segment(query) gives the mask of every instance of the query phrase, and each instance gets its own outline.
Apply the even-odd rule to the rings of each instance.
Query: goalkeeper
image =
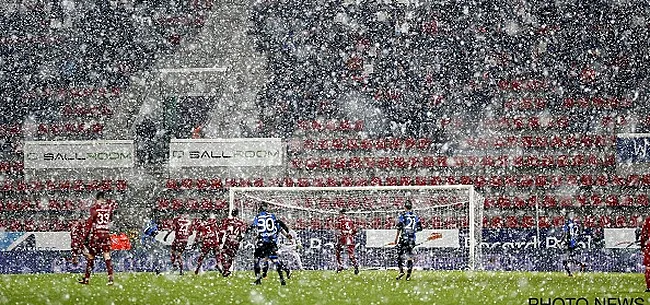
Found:
[[[406,280],[409,281],[411,277],[413,268],[413,251],[416,245],[416,232],[422,231],[422,225],[417,215],[412,210],[412,203],[408,200],[405,204],[405,211],[398,216],[397,223],[397,230],[394,243],[396,244],[399,273],[396,279],[399,280],[405,275],[404,270],[404,260],[406,260],[407,266]]]

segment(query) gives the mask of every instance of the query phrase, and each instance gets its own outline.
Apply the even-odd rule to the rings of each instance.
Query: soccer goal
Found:
[[[334,250],[336,220],[342,208],[346,210],[346,215],[354,221],[359,229],[356,238],[356,254],[362,269],[385,269],[397,267],[396,250],[392,244],[396,234],[396,221],[408,199],[412,204],[413,210],[419,217],[423,225],[423,230],[417,234],[415,258],[415,267],[420,269],[453,270],[480,269],[481,256],[482,216],[483,211],[480,196],[471,185],[449,185],[445,186],[378,186],[356,187],[232,187],[229,192],[230,209],[238,208],[242,217],[247,220],[253,220],[261,203],[266,203],[270,211],[296,231],[299,240],[295,251],[301,256],[303,269],[328,270],[337,268]],[[241,254],[243,264],[250,264],[248,258],[252,256],[252,244],[247,244]],[[252,238],[248,238],[247,243],[252,242]],[[246,269],[251,266],[239,266]]]

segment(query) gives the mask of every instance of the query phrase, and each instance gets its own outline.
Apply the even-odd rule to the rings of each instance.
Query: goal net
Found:
[[[471,185],[454,185],[450,186],[414,186],[328,187],[232,187],[229,194],[230,210],[238,208],[243,219],[253,221],[261,203],[266,203],[268,209],[291,228],[298,237],[295,245],[289,245],[287,241],[280,241],[280,257],[295,268],[314,270],[331,270],[337,268],[335,253],[336,238],[335,225],[341,209],[345,209],[347,217],[352,219],[358,228],[356,239],[356,256],[361,268],[370,269],[397,268],[397,251],[392,243],[396,235],[396,224],[399,214],[404,211],[404,204],[409,200],[424,229],[417,234],[414,258],[415,267],[419,269],[471,270],[479,268],[482,230],[482,207],[479,196]],[[237,268],[252,269],[253,236],[248,236],[239,254]],[[342,254],[344,266],[352,267],[344,250]],[[283,256],[283,251],[292,254]]]

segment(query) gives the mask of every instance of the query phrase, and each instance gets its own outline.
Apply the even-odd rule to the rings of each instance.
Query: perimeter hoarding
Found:
[[[27,141],[24,145],[24,167],[28,169],[76,168],[132,168],[134,165],[134,146],[132,140],[99,140],[95,141]]]
[[[240,138],[236,139],[174,139],[170,141],[169,167],[260,167],[279,166],[283,165],[284,153],[285,148],[280,138]]]

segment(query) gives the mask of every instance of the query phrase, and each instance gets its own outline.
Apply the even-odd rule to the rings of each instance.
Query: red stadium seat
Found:
[[[209,198],[202,198],[200,202],[199,209],[202,210],[211,210],[212,208],[212,200]]]
[[[535,217],[533,216],[527,215],[522,216],[521,225],[524,228],[530,228],[535,227]]]
[[[599,218],[599,223],[600,227],[605,228],[609,228],[613,226],[611,216],[607,215],[601,215]]]
[[[551,221],[551,225],[554,227],[561,227],[564,225],[565,221],[565,220],[564,216],[554,216]]]
[[[264,179],[260,177],[253,179],[253,186],[256,187],[264,187]]]
[[[199,210],[200,206],[199,202],[197,199],[193,198],[188,198],[186,202],[186,208],[190,210]]]
[[[478,188],[481,188],[487,185],[488,181],[486,177],[481,175],[478,175],[473,178],[474,182],[474,186]]]
[[[210,180],[210,190],[219,190],[223,188],[222,180],[219,178],[214,178]]]
[[[511,198],[511,205],[516,208],[521,209],[526,207],[527,203],[524,199],[516,196]]]
[[[428,184],[428,180],[427,177],[420,176],[416,176],[415,179],[415,185],[422,186],[424,186]]]
[[[396,177],[387,177],[385,180],[385,185],[390,186],[397,186],[398,184],[398,178]]]
[[[326,181],[327,186],[330,187],[335,187],[339,186],[339,183],[337,178],[333,177],[328,177]]]
[[[628,220],[626,216],[622,215],[617,215],[616,217],[615,215],[613,227],[618,228],[622,228],[627,227],[628,223]]]
[[[181,180],[181,184],[180,188],[184,190],[189,190],[193,188],[194,182],[193,184],[193,179],[189,178],[185,178]]]
[[[172,198],[171,200],[170,207],[172,211],[177,211],[183,208],[184,208],[184,200],[180,198]]]
[[[636,205],[639,206],[648,206],[649,204],[648,195],[644,194],[640,194],[636,196]]]
[[[178,190],[179,189],[178,182],[174,179],[168,179],[166,183],[166,189],[174,190]]]
[[[169,209],[170,205],[170,200],[166,198],[161,198],[163,197],[157,199],[157,209],[160,210],[165,210]]]
[[[402,176],[401,178],[400,176],[399,185],[402,186],[410,186],[412,184],[412,180],[410,176]]]
[[[509,208],[511,207],[511,203],[510,198],[504,196],[500,196],[497,200],[497,206],[500,208]]]
[[[535,177],[534,186],[537,187],[545,187],[547,183],[547,176],[543,175],[539,175]]]
[[[599,207],[604,206],[603,201],[601,196],[596,194],[593,194],[590,198],[591,206]]]
[[[516,176],[508,175],[510,176],[505,176],[504,181],[505,187],[517,187],[519,182],[519,180]]]

